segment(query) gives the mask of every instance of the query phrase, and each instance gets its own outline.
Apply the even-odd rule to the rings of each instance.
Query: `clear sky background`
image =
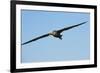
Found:
[[[22,63],[41,62],[61,61],[65,61],[80,60],[85,60],[90,59],[90,14],[88,13],[69,12],[62,12],[44,11],[27,10],[23,10],[21,11],[21,15],[22,33],[22,43],[23,43],[37,37],[52,31],[55,30],[63,28],[69,26],[74,25],[85,21],[89,21],[85,24],[80,26],[67,31],[65,31],[61,34],[63,34],[62,40],[59,39],[51,36],[43,38],[38,40],[25,45],[22,45],[21,52]]]

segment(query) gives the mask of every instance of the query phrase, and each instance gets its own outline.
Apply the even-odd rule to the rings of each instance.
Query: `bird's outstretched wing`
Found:
[[[48,36],[51,35],[49,33],[44,35],[43,35],[33,39],[28,41],[24,43],[21,44],[24,45],[37,40]]]
[[[86,23],[88,21],[80,23],[79,24],[67,27],[66,27],[62,29],[56,31],[60,33],[66,30],[68,30],[81,25]]]

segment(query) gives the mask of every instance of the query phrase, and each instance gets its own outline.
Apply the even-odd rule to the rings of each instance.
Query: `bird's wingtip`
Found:
[[[85,21],[86,24],[88,21]]]
[[[85,21],[85,22],[82,23],[84,24],[88,22],[89,21]]]
[[[86,21],[79,24],[80,25],[87,23],[89,21]]]
[[[20,44],[23,45],[24,45],[24,43]]]

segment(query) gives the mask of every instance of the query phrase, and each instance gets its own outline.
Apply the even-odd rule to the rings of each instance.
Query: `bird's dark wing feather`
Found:
[[[79,24],[67,27],[64,28],[57,31],[58,32],[60,33],[66,30],[68,30],[81,25],[87,23],[85,22],[81,22],[83,23],[79,23]]]
[[[37,40],[45,37],[49,36],[49,34],[45,34],[45,35],[40,36],[31,40],[28,41],[24,43],[21,44],[24,45]]]

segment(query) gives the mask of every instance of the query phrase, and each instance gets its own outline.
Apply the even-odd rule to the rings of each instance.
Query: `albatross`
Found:
[[[23,45],[27,44],[40,39],[45,37],[49,37],[47,36],[51,35],[56,38],[58,38],[62,40],[62,33],[61,35],[62,32],[73,28],[81,25],[86,23],[88,21],[84,22],[74,25],[67,27],[57,30],[55,30],[51,32],[40,36],[35,38],[21,44]]]

